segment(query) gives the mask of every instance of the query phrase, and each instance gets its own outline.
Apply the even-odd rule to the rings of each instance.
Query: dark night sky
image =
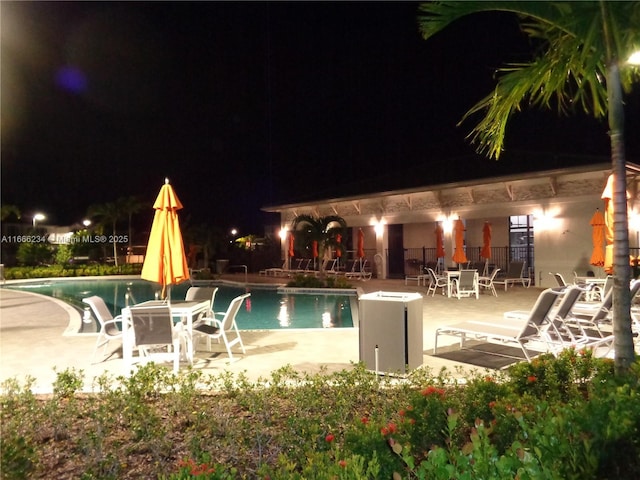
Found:
[[[527,60],[529,48],[512,15],[485,14],[465,19],[428,42],[421,39],[416,26],[417,3],[401,2],[157,2],[2,2],[2,202],[18,205],[26,216],[38,209],[48,214],[48,223],[69,224],[83,219],[88,206],[135,194],[152,203],[165,177],[170,179],[185,207],[182,215],[194,221],[259,233],[266,218],[259,207],[319,196],[356,194],[361,186],[387,178],[398,178],[392,189],[432,183],[436,178],[414,173],[428,169],[466,172],[495,162],[477,158],[464,139],[473,123],[455,127],[466,110],[492,90],[494,69],[508,61]],[[535,151],[608,156],[608,139],[604,125],[586,117],[557,118],[553,113],[528,112],[515,118],[507,134],[507,151]],[[627,110],[628,154],[639,156],[639,96],[632,97]],[[142,223],[151,223],[152,211],[140,215]]]

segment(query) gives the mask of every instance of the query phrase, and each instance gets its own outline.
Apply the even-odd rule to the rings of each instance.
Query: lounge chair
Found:
[[[512,286],[517,283],[520,283],[524,286],[528,288],[530,285],[530,278],[525,277],[525,268],[526,262],[522,261],[512,261],[509,265],[508,270],[505,275],[506,276],[493,281],[496,284],[504,285],[505,291],[507,291],[508,286]]]
[[[259,271],[259,275],[270,276],[275,276],[282,275],[285,270],[287,270],[288,266],[288,260],[285,259],[283,262],[282,267],[277,267],[269,268],[262,270]]]
[[[496,277],[500,270],[500,268],[495,268],[490,276],[478,276],[478,284],[479,288],[491,291],[492,295],[497,297],[497,294],[494,283]]]
[[[345,277],[351,279],[356,279],[364,281],[371,279],[372,273],[368,268],[368,260],[366,259],[364,260],[356,260],[354,264],[353,272],[345,272]]]
[[[426,272],[426,269],[421,265],[419,269],[418,273],[413,274],[405,276],[405,285],[408,285],[408,281],[417,281],[417,285],[419,286],[423,283],[426,287],[429,279],[429,275],[427,271],[427,273],[419,273],[422,272]]]
[[[554,278],[558,286],[559,287],[566,288],[568,285],[561,274],[557,272],[553,273],[554,272],[549,272]]]
[[[160,306],[134,307],[129,308],[132,331],[132,348],[138,348],[139,357],[128,356],[132,362],[144,363],[155,362],[173,362],[173,372],[178,372],[180,360],[181,346],[186,345],[185,333],[182,323],[174,324],[169,304]]]
[[[477,300],[479,297],[478,271],[474,270],[464,269],[460,271],[459,277],[453,279],[453,285],[455,296],[459,299],[463,297],[468,297],[475,296]]]
[[[548,339],[546,329],[551,325],[550,318],[551,311],[560,293],[550,289],[545,289],[538,297],[534,306],[526,318],[509,318],[499,317],[491,321],[478,321],[470,320],[436,329],[434,354],[437,354],[438,342],[438,337],[443,335],[456,337],[460,339],[460,349],[464,348],[466,341],[472,339],[502,344],[513,344],[520,347],[526,359],[530,361],[532,357],[526,347],[533,344],[540,353],[548,349]]]
[[[242,353],[246,353],[236,321],[236,317],[243,302],[247,298],[251,296],[250,292],[233,298],[226,312],[222,314],[218,313],[212,318],[205,318],[193,324],[193,333],[194,337],[202,337],[207,339],[207,345],[210,352],[211,350],[211,339],[219,340],[222,339],[225,345],[230,361],[233,361],[232,347],[237,344],[240,345]],[[222,316],[222,319],[215,318],[215,316]],[[230,334],[234,334],[234,338],[230,338]]]
[[[123,334],[122,330],[117,325],[123,321],[123,317],[119,315],[114,318],[102,298],[98,296],[92,296],[82,299],[82,302],[88,305],[99,324],[100,328],[92,356],[92,362],[95,362],[95,358],[98,348],[103,347],[103,358],[108,344],[111,340],[121,339]]]

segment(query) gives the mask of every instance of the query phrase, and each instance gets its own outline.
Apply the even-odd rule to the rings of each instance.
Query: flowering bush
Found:
[[[2,431],[0,450],[2,478],[198,479],[202,480],[251,478],[270,479],[488,479],[583,479],[640,479],[640,364],[635,364],[628,378],[613,377],[610,361],[594,359],[588,351],[570,350],[555,358],[543,356],[534,362],[516,365],[505,374],[476,374],[460,385],[444,372],[435,377],[425,369],[418,369],[402,380],[375,376],[358,364],[350,371],[304,375],[289,367],[273,372],[270,378],[251,383],[242,375],[207,376],[192,369],[177,374],[152,364],[141,367],[132,377],[99,377],[92,395],[76,393],[82,382],[82,372],[60,371],[51,396],[36,396],[31,390],[32,380],[3,382],[0,398]]]

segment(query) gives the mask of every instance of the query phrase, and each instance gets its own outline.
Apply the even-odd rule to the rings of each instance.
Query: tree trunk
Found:
[[[614,230],[613,325],[615,356],[615,369],[616,375],[622,375],[628,371],[635,357],[631,325],[630,302],[630,283],[631,275],[627,207],[626,176],[626,165],[624,143],[624,113],[622,99],[622,92],[617,61],[615,57],[609,62],[607,84],[609,109],[608,116],[610,131],[612,163],[612,170],[614,177],[613,199],[614,205]]]
[[[113,248],[114,260],[114,264],[117,268],[118,264],[117,248],[116,235],[116,224],[114,221],[112,230],[113,232]]]

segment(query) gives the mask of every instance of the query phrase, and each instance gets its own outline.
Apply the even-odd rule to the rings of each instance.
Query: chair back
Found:
[[[134,338],[135,346],[156,345],[173,345],[173,321],[170,308],[167,304],[162,306],[144,307],[131,307],[130,312]]]
[[[231,302],[221,321],[221,330],[227,331],[235,327],[235,320],[240,308],[242,304],[245,299],[251,296],[250,292],[242,295],[235,297]]]
[[[458,285],[461,290],[474,290],[477,282],[478,275],[477,270],[462,269],[464,270],[460,270],[459,281]]]
[[[489,278],[490,278],[490,283],[492,283],[495,279],[501,269],[499,268],[495,268],[491,274]]]
[[[218,287],[190,287],[187,291],[185,296],[185,300],[190,301],[199,301],[210,300],[210,306],[209,310],[205,316],[213,317],[215,297],[218,291]]]
[[[566,287],[567,285],[563,277],[560,273],[556,272],[557,273],[551,273],[554,278],[555,279],[558,286],[561,287]]]
[[[107,306],[102,298],[98,296],[92,296],[83,299],[82,302],[89,305],[100,324],[103,325],[106,321],[113,320],[113,317]]]
[[[563,295],[555,313],[555,318],[560,320],[564,320],[568,316],[572,310],[575,304],[583,293],[584,291],[583,289],[577,286],[570,286],[563,290]]]
[[[558,298],[558,293],[551,289],[546,289],[539,295],[534,306],[530,312],[526,323],[521,331],[516,338],[519,339],[530,336],[537,335],[540,329],[545,322],[548,322],[550,311]]]
[[[525,265],[525,261],[513,261],[510,262],[506,276],[506,278],[512,279],[517,278],[522,278],[524,273]]]

